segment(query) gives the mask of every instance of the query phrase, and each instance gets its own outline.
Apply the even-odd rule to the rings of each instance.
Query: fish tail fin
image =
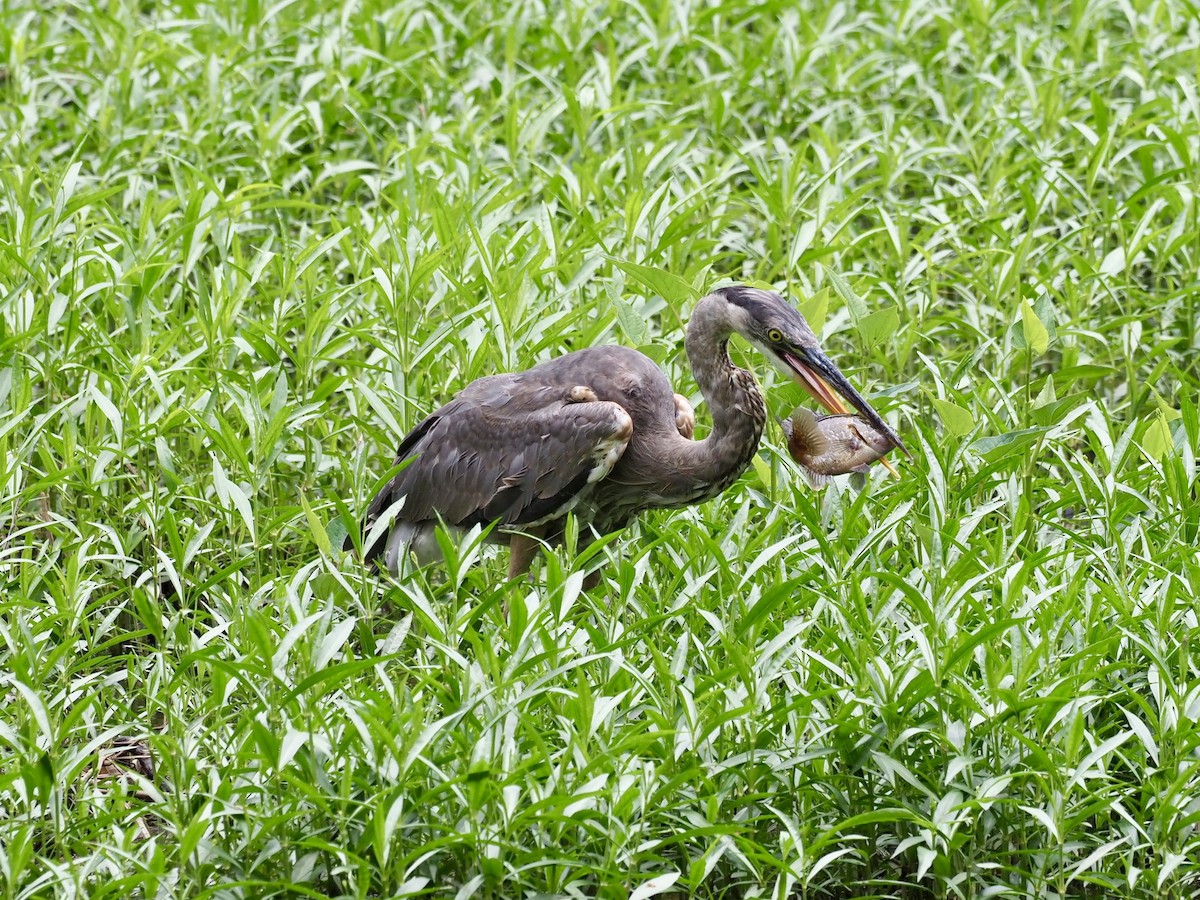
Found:
[[[831,480],[831,476],[826,475],[816,472],[802,464],[797,464],[803,476],[811,489],[818,490],[824,488]]]

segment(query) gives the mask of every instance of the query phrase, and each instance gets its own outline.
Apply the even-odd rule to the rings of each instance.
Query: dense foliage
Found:
[[[14,0],[0,16],[0,896],[215,896],[1182,897],[1200,893],[1200,676],[1196,632],[1200,359],[1200,24],[1187,0],[806,3],[337,0],[175,2]],[[643,347],[696,402],[681,335],[696,292],[729,280],[772,283],[801,303],[828,350],[915,449],[901,479],[809,491],[770,433],[754,468],[715,503],[647,517],[617,541],[543,556],[532,582],[506,583],[503,558],[468,537],[441,572],[389,582],[333,548],[387,468],[398,436],[471,379],[607,340]],[[115,778],[100,763],[119,737],[148,749],[154,772]],[[786,414],[802,397],[741,346],[737,359],[759,371],[773,414]],[[602,557],[606,580],[586,593],[581,578]]]

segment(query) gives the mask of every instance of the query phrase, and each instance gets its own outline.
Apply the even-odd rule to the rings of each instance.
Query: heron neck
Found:
[[[695,477],[725,487],[739,476],[757,451],[765,422],[765,404],[753,375],[733,364],[728,353],[728,339],[735,330],[727,315],[728,305],[707,296],[697,304],[689,323],[685,341],[685,349],[698,385],[709,409],[713,425],[709,436],[699,441],[688,441],[684,453]]]

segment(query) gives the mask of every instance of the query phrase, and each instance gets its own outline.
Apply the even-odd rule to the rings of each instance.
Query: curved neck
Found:
[[[691,469],[694,478],[714,484],[717,493],[741,475],[758,448],[766,418],[764,401],[752,374],[733,365],[728,352],[728,339],[735,329],[729,318],[729,303],[711,294],[698,302],[689,321],[685,342],[685,348],[695,378],[711,414],[713,427],[708,437],[700,441],[681,441],[682,466]]]

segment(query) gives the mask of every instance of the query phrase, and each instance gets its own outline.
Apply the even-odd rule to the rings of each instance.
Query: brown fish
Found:
[[[832,476],[849,473],[866,473],[873,462],[881,461],[891,472],[896,473],[883,457],[896,446],[894,441],[860,416],[849,414],[828,415],[819,417],[807,408],[797,407],[788,420],[780,420],[787,442],[789,453],[813,487],[823,486]]]

